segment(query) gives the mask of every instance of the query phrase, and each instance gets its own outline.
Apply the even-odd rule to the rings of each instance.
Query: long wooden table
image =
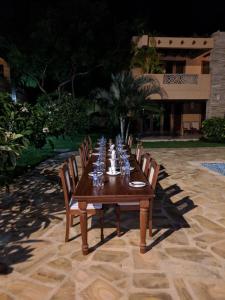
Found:
[[[140,202],[140,253],[146,253],[146,233],[149,216],[149,210],[151,216],[153,197],[154,199],[154,193],[136,160],[133,154],[131,155],[130,164],[135,167],[135,170],[130,173],[130,177],[118,175],[116,176],[105,175],[104,187],[100,189],[93,186],[92,179],[88,174],[89,172],[93,171],[93,162],[96,161],[96,156],[92,156],[89,160],[88,164],[83,173],[78,184],[74,195],[72,196],[78,201],[80,212],[80,220],[82,240],[82,251],[84,255],[88,254],[87,223],[87,212],[86,208],[88,203],[93,203],[114,204],[120,202]],[[128,185],[129,181],[144,181],[147,185],[142,188],[133,188]],[[107,160],[106,166],[108,167],[109,162]]]

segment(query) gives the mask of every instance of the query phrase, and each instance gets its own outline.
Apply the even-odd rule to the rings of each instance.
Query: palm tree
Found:
[[[142,69],[144,73],[153,73],[151,74],[163,73],[163,70],[162,65],[160,62],[159,56],[157,52],[156,51],[155,47],[145,47],[139,48],[135,47],[134,54],[131,61],[131,68],[138,67]]]
[[[124,141],[128,137],[131,119],[138,116],[142,111],[143,108],[151,110],[151,105],[146,105],[149,103],[145,100],[153,94],[158,94],[163,98],[163,92],[158,81],[150,75],[142,75],[135,78],[133,77],[131,72],[122,72],[112,76],[112,82],[109,91],[102,89],[97,89],[95,92],[95,98],[109,113],[111,120],[115,123],[120,124],[121,137]]]

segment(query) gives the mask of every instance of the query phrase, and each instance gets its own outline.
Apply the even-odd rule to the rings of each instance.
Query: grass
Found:
[[[203,141],[199,140],[201,141],[166,141],[148,142],[143,142],[144,149],[145,148],[188,148],[207,147],[225,147],[225,143],[220,143]]]
[[[63,137],[61,136],[57,138],[55,137],[51,137],[49,138],[54,145],[54,149],[53,150],[49,143],[48,143],[41,149],[37,149],[33,146],[30,146],[22,152],[21,156],[18,161],[16,169],[20,169],[29,167],[33,167],[42,161],[57,154],[57,151],[62,150],[62,149],[66,151],[73,151],[78,150],[78,148],[80,144],[83,140],[84,139],[84,135],[77,135],[77,136],[73,138],[67,137]],[[94,140],[96,139],[97,135],[93,135],[92,138]],[[16,172],[17,174],[17,170],[15,170]]]

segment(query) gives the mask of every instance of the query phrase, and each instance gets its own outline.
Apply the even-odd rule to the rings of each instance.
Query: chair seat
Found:
[[[138,206],[141,204],[138,202],[118,202],[117,204],[121,206],[126,206],[131,205]]]
[[[87,208],[87,210],[100,209],[102,209],[102,204],[100,203],[88,203]],[[79,202],[75,200],[71,200],[70,203],[70,209],[75,209],[73,210],[77,209],[75,210],[79,209],[78,203]]]

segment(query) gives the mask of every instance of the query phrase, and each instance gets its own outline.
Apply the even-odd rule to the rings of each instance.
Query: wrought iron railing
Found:
[[[163,84],[198,84],[198,75],[196,74],[164,74],[163,80]]]

